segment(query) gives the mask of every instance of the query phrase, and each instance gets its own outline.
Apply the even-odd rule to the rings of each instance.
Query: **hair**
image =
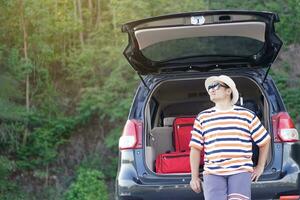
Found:
[[[231,95],[230,96],[232,101],[233,97],[233,93],[232,90],[227,84],[223,82],[223,86],[224,84],[225,88],[229,88],[231,91]]]

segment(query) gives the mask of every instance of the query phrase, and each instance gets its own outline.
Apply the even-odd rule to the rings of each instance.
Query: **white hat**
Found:
[[[232,91],[232,97],[231,102],[233,106],[236,102],[237,103],[239,96],[238,89],[237,91],[236,86],[233,80],[229,77],[225,75],[221,75],[219,76],[212,76],[206,79],[205,81],[205,85],[207,92],[208,90],[208,86],[215,82],[222,82],[229,86],[229,87]]]

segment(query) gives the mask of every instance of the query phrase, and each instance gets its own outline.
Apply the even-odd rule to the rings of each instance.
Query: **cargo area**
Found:
[[[149,169],[155,173],[156,173],[155,165],[159,155],[169,153],[175,151],[174,131],[174,120],[179,117],[196,117],[198,113],[206,109],[213,107],[214,105],[209,99],[209,97],[204,86],[205,79],[197,78],[185,79],[167,80],[160,83],[152,90],[152,94],[147,103],[145,114],[145,122],[146,126],[145,135],[145,154],[146,164]],[[253,111],[259,118],[266,128],[267,130],[271,130],[268,126],[268,103],[258,84],[253,80],[246,77],[236,77],[232,76],[232,77],[236,84],[240,95],[240,99],[236,105],[244,107]],[[253,146],[253,162],[255,166],[258,159],[258,148]],[[270,150],[267,162],[271,161],[271,152]],[[176,172],[176,171],[169,174],[183,174],[180,171]],[[200,163],[200,171],[203,169]]]

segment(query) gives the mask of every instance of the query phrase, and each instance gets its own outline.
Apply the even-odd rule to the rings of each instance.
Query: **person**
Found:
[[[202,189],[202,183],[199,177],[199,166],[200,152],[204,149],[203,189],[205,200],[224,200],[237,199],[246,200],[251,199],[251,181],[257,181],[263,172],[266,161],[270,143],[270,136],[254,112],[240,106],[234,105],[238,102],[239,94],[234,82],[231,78],[225,75],[208,77],[205,81],[205,86],[211,100],[216,106],[200,112],[196,118],[191,132],[192,136],[189,145],[191,149],[190,155],[191,175],[190,187],[195,192],[199,193]],[[253,167],[252,156],[252,141],[259,147],[259,156],[257,166]]]

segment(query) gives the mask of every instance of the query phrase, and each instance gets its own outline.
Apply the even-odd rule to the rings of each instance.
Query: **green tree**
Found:
[[[44,182],[45,188],[52,184],[47,179],[57,170],[51,170],[59,154],[59,149],[64,146],[75,131],[80,127],[95,121],[107,128],[103,130],[106,148],[113,154],[109,156],[107,169],[100,169],[106,176],[107,180],[112,180],[114,175],[111,169],[115,169],[116,163],[118,141],[137,85],[140,80],[134,71],[127,62],[122,53],[127,44],[127,35],[121,32],[121,25],[129,21],[165,14],[213,9],[236,9],[265,10],[278,12],[281,20],[275,27],[286,44],[299,43],[299,31],[300,5],[297,0],[284,1],[258,0],[249,1],[221,0],[190,0],[186,1],[176,0],[172,1],[158,0],[147,1],[119,0],[21,0],[14,1],[0,0],[0,149],[0,156],[5,162],[0,168],[1,178],[8,181],[10,177],[22,179],[19,174],[33,174],[37,171],[45,172],[45,176],[39,176],[38,181]],[[287,66],[286,71],[278,73],[274,76],[277,81],[287,106],[293,117],[299,116],[299,87],[289,83],[289,70]],[[7,194],[7,199],[22,198],[13,196],[11,188],[17,189],[17,181],[7,185],[2,181],[0,186]],[[92,177],[100,175],[93,170],[89,180],[97,181]],[[48,195],[35,195],[33,191],[30,195],[39,199]],[[90,190],[99,192],[98,187]],[[284,86],[291,87],[286,90]],[[79,177],[74,184],[78,183]]]

